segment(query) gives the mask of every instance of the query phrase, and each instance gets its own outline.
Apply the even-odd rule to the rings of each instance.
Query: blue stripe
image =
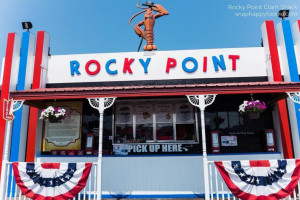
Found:
[[[109,194],[102,194],[102,198],[106,198],[123,199],[127,199],[144,198],[203,198],[206,196],[202,193],[197,193],[199,194],[156,194],[146,195],[148,194],[143,195],[139,195],[123,194],[115,194],[117,195]],[[80,196],[82,199],[85,195],[87,197],[85,198],[94,198],[94,195],[86,195],[81,194]],[[226,194],[224,194],[224,197],[228,197],[228,195]],[[218,195],[212,195],[215,197]],[[219,197],[222,197],[222,195],[219,195]],[[233,197],[233,195],[229,195],[231,197]]]
[[[289,70],[290,74],[290,78],[291,82],[299,82],[299,76],[297,64],[295,51],[294,47],[294,43],[293,39],[291,26],[289,21],[287,19],[286,21],[282,21],[282,28],[284,37],[285,45],[287,56]],[[300,139],[300,115],[299,108],[300,110],[300,105],[296,103],[294,103],[295,110],[297,122],[297,125],[299,137]],[[300,145],[300,140],[299,143]]]
[[[203,155],[199,153],[200,154],[151,154],[133,155],[103,155],[103,157],[182,157],[197,156],[201,157]],[[281,154],[281,152],[251,152],[247,153],[226,153],[212,154],[208,154],[208,156],[213,156],[217,157],[219,156],[238,155],[260,155]],[[77,155],[73,156],[67,155],[43,155],[39,154],[35,156],[44,158],[47,157],[53,158],[58,157],[64,157],[68,158],[70,157],[74,158],[89,157],[97,158],[99,156],[95,155]]]
[[[204,193],[196,193],[194,194],[163,194],[139,195],[117,194],[119,195],[108,194],[104,194],[103,193],[102,198],[115,198],[119,197],[123,199],[127,199],[150,198],[203,198],[205,197]],[[84,196],[88,199],[89,198],[93,198],[97,197],[93,194],[89,194],[83,195],[85,194],[81,194],[77,195],[77,199],[80,195],[81,200],[82,198],[83,200]],[[233,197],[233,195],[231,194],[218,194],[220,195],[213,194],[213,197],[216,198],[217,196],[221,198],[224,196],[224,198]],[[13,195],[12,193],[12,197],[15,197],[14,193]],[[210,196],[211,198],[211,195]]]
[[[203,198],[205,197],[204,193],[200,193],[196,194],[196,193],[194,194],[159,194],[143,195],[117,194],[116,195],[110,194],[104,194],[103,193],[102,198],[112,198],[119,199],[117,198],[128,199],[147,198]],[[88,195],[80,194],[77,196],[78,199],[79,195],[82,200],[84,197],[84,195],[87,199],[90,198],[95,198],[95,195],[93,194]],[[225,195],[219,194],[218,197],[220,197],[220,199],[223,195],[225,198],[229,197],[233,197],[233,195],[231,194],[223,194]],[[213,197],[217,197],[217,195],[213,193]],[[11,197],[15,197],[14,192],[11,196]],[[9,195],[6,196],[9,197]],[[211,198],[211,195],[210,196]]]
[[[290,23],[287,19],[286,21],[282,21],[282,26],[284,38],[286,51],[290,74],[291,82],[299,82],[299,76],[296,59],[296,56],[294,48],[294,44],[291,27]]]
[[[102,194],[102,198],[110,198],[121,199],[119,198],[125,199],[129,199],[154,198],[203,198],[205,197],[204,193],[196,193],[194,194],[163,194],[139,195],[138,195],[118,194],[118,195]],[[213,198],[214,196],[216,198],[217,196],[221,198],[224,196],[224,198],[233,197],[233,195],[231,194],[218,194],[220,195],[213,194]],[[92,195],[86,195],[81,194],[80,196],[82,200],[84,197],[85,196],[87,198],[95,198],[95,195],[91,194]],[[79,196],[78,194],[77,197]],[[211,194],[210,197],[212,196]]]
[[[137,198],[204,198],[204,194],[169,194],[165,195],[161,194],[143,195],[129,195],[123,194],[125,195],[120,194],[122,195],[102,195],[103,198],[114,198],[119,197],[132,199]]]
[[[74,175],[74,173],[76,173],[77,168],[77,164],[75,163],[68,163],[68,167],[67,170],[62,173],[58,173],[54,175],[56,176],[49,178],[45,178],[41,176],[41,172],[36,172],[35,169],[35,163],[27,163],[26,168],[26,173],[34,183],[44,187],[52,187],[60,186],[64,184],[72,179]]]
[[[270,186],[274,184],[275,183],[280,184],[280,179],[288,172],[286,171],[287,161],[285,160],[277,160],[278,166],[275,170],[275,167],[274,170],[268,172],[268,175],[264,176],[257,176],[253,175],[250,173],[248,174],[241,165],[241,162],[239,161],[232,161],[231,164],[232,162],[231,166],[235,173],[242,181],[248,185],[261,186]]]
[[[294,103],[295,110],[297,121],[297,125],[299,137],[299,141],[298,145],[300,145],[300,105],[298,103]]]

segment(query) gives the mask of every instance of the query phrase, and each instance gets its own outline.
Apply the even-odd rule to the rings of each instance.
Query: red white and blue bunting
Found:
[[[215,162],[215,164],[228,187],[234,196],[242,199],[253,200],[270,200],[281,199],[286,197],[291,194],[297,185],[300,175],[300,160],[294,160],[271,160],[251,161],[247,160],[241,161],[225,161]]]
[[[93,163],[31,163],[17,162],[13,164],[13,169],[16,182],[18,186],[22,192],[25,196],[34,200],[67,200],[75,197],[85,186]]]

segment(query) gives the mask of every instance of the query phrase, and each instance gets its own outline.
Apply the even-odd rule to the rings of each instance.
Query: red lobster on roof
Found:
[[[134,29],[137,35],[143,39],[146,39],[147,43],[148,44],[144,46],[144,50],[147,51],[157,50],[157,46],[153,44],[154,40],[154,35],[153,30],[155,22],[155,18],[156,19],[162,16],[170,14],[165,9],[163,6],[156,4],[150,1],[147,1],[146,4],[141,4],[144,6],[149,6],[147,7],[140,7],[138,2],[137,4],[137,8],[146,9],[134,15],[130,20],[130,25],[133,18],[144,12],[145,12],[144,19],[144,20],[135,25]],[[144,25],[145,29],[146,30],[144,30],[140,27]],[[158,13],[154,15],[153,11],[158,12]]]

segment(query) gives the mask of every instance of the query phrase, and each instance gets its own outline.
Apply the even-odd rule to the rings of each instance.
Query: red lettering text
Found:
[[[203,72],[207,72],[207,58],[206,55],[203,59]]]
[[[97,61],[95,60],[91,60],[86,63],[85,68],[86,72],[90,75],[95,75],[99,73],[101,68],[100,63]],[[89,67],[90,67],[91,64],[95,64],[96,66],[96,70],[94,71],[90,71]]]
[[[176,59],[172,58],[168,58],[167,63],[166,69],[166,73],[169,73],[170,68],[172,68],[176,67],[177,63]]]
[[[125,58],[123,70],[123,73],[126,73],[127,71],[131,74],[132,74],[132,70],[131,70],[130,66],[133,62],[135,59],[131,58],[133,59],[128,60],[128,58]]]
[[[240,56],[238,55],[230,55],[228,56],[230,60],[231,58],[232,60],[232,70],[235,71],[236,69],[236,60],[240,58]]]

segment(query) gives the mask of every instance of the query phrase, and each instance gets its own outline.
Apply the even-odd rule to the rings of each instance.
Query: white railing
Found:
[[[214,161],[210,161],[208,162],[209,174],[209,198],[213,200],[229,200],[234,199],[232,200],[237,200],[240,198],[235,197],[230,191],[227,186],[220,174],[218,170],[215,166]],[[296,187],[296,188],[290,196],[285,199],[290,200],[300,200],[300,180],[298,183],[298,187]]]
[[[85,188],[75,197],[71,200],[92,200],[96,199],[97,195],[96,192],[97,184],[97,163],[93,163],[91,171]],[[30,200],[30,198],[25,197],[20,190],[16,184],[15,181],[14,174],[13,176],[12,164],[10,161],[7,165],[7,169],[8,168],[6,177],[5,182],[6,180],[6,194],[7,200]]]

